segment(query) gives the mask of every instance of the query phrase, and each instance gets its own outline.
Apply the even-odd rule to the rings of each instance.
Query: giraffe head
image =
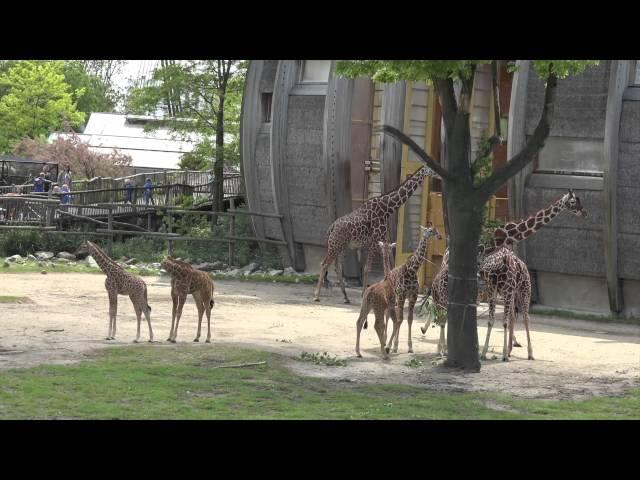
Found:
[[[379,241],[378,244],[380,248],[383,255],[385,254],[385,250],[390,256],[392,251],[396,246],[396,242],[390,244],[386,242]]]
[[[438,231],[432,224],[431,222],[427,222],[427,226],[426,227],[420,226],[422,237],[428,240],[433,237],[435,237],[439,240],[443,239],[441,235]]]
[[[572,189],[569,189],[567,194],[563,195],[562,202],[563,206],[571,213],[577,216],[587,217],[587,211],[584,209],[578,196],[576,196]]]
[[[74,253],[76,257],[81,258],[85,257],[91,254],[92,253],[92,249],[90,248],[95,245],[93,243],[87,240],[82,241],[82,242]]]

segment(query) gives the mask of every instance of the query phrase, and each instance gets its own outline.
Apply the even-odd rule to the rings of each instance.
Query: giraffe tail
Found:
[[[361,309],[360,314],[358,319],[358,323],[359,323],[364,320],[363,329],[367,329],[368,325],[368,321],[367,319],[369,311],[370,311],[368,297],[368,291],[366,291],[364,296],[363,296]]]
[[[147,296],[147,288],[145,285],[144,296],[145,302],[147,303],[147,307],[150,313],[152,311],[151,307],[148,303]]]
[[[211,283],[211,289],[210,296],[211,294],[210,304],[210,308],[214,308],[212,307],[216,304],[215,303],[213,296],[214,292],[214,286],[212,281]]]

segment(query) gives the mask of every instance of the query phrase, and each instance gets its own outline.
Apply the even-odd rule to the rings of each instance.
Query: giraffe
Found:
[[[526,264],[509,249],[501,247],[485,258],[482,263],[480,273],[486,280],[491,293],[489,303],[489,317],[488,328],[485,343],[481,355],[482,360],[486,358],[491,331],[494,323],[495,301],[498,294],[502,295],[504,302],[504,317],[503,324],[504,328],[503,361],[507,361],[513,345],[513,332],[517,312],[522,313],[527,336],[528,350],[528,360],[534,360],[528,323],[529,318],[528,313],[531,294],[531,285],[530,276]],[[507,330],[509,330],[509,339],[507,342]]]
[[[553,203],[522,220],[518,222],[509,222],[495,228],[487,245],[480,244],[478,247],[479,251],[479,263],[484,258],[504,246],[510,247],[534,234],[565,210],[574,215],[581,217],[587,217],[587,212],[583,207],[579,197],[569,188],[567,193]],[[442,308],[447,308],[448,300],[448,264],[449,252],[448,248],[444,253],[440,269],[433,281],[431,290],[434,302]],[[439,353],[446,353],[445,336],[446,321],[441,327],[438,349]],[[429,318],[421,329],[422,333],[426,334],[431,318]],[[513,346],[521,347],[513,335]],[[493,301],[495,309],[495,297]],[[491,300],[489,304],[491,309]]]
[[[439,178],[430,168],[424,166],[418,170],[397,187],[387,193],[370,199],[357,209],[339,218],[331,224],[327,232],[327,254],[321,263],[320,275],[314,293],[314,301],[319,301],[320,289],[323,283],[327,284],[326,275],[329,267],[335,260],[335,269],[344,299],[344,303],[351,303],[346,293],[342,268],[345,248],[361,248],[367,250],[363,270],[363,294],[367,287],[368,274],[371,268],[377,241],[388,241],[388,218],[403,205],[422,183],[425,178],[431,176]]]
[[[179,261],[169,255],[160,265],[171,275],[172,321],[169,338],[166,340],[173,343],[176,342],[178,327],[184,304],[189,293],[193,295],[198,313],[198,328],[196,337],[193,341],[198,343],[200,338],[203,315],[206,311],[208,332],[206,342],[210,344],[211,338],[211,310],[214,305],[213,295],[214,291],[214,284],[208,273],[196,269],[186,262]]]
[[[429,239],[433,237],[440,239],[441,236],[435,227],[429,222],[426,227],[420,226],[421,234],[421,239],[415,251],[407,260],[404,264],[393,269],[389,274],[389,278],[393,286],[396,299],[395,306],[395,316],[393,329],[391,337],[388,342],[386,350],[390,350],[392,342],[394,343],[393,351],[397,353],[399,338],[399,330],[403,320],[403,311],[405,300],[408,300],[408,352],[413,354],[411,334],[411,328],[413,320],[413,310],[418,297],[419,285],[417,271],[426,259],[426,252]]]
[[[360,336],[362,328],[366,328],[368,314],[373,308],[375,316],[375,322],[374,327],[379,339],[383,358],[388,359],[388,353],[385,348],[388,316],[391,316],[395,324],[395,296],[392,283],[389,278],[390,266],[390,253],[396,244],[390,244],[383,242],[379,242],[382,253],[385,276],[383,280],[372,285],[366,289],[363,297],[361,309],[359,317],[356,323],[357,336],[356,341],[356,353],[358,357],[362,356],[360,352]]]
[[[105,287],[108,293],[109,301],[109,328],[106,340],[115,340],[118,295],[128,295],[134,307],[137,319],[137,334],[134,343],[139,343],[141,316],[143,312],[148,323],[149,333],[149,342],[153,343],[153,333],[150,318],[151,307],[148,305],[146,284],[142,278],[127,271],[110,258],[96,245],[85,239],[76,252],[76,255],[86,253],[92,255],[101,270],[106,274]]]

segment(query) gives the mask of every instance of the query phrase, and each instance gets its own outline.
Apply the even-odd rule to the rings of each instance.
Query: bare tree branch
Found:
[[[502,140],[501,127],[501,116],[499,100],[499,92],[497,78],[497,61],[493,60],[491,64],[492,74],[492,82],[493,96],[494,112],[495,128],[496,136]]]
[[[541,117],[534,131],[533,135],[529,140],[524,148],[502,167],[494,172],[481,186],[479,190],[487,198],[500,188],[504,183],[531,162],[544,145],[544,143],[550,132],[555,100],[557,91],[557,77],[551,73],[548,78],[545,92],[544,105]]]
[[[394,127],[387,125],[382,125],[381,130],[390,135],[400,142],[407,145],[421,160],[424,163],[438,174],[442,178],[448,180],[453,180],[452,175],[431,157],[407,135]],[[376,129],[376,131],[380,131],[380,129]]]

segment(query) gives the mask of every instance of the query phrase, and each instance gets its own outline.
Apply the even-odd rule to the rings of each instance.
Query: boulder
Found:
[[[284,274],[289,275],[295,275],[298,273],[291,267],[286,267],[284,270]]]
[[[226,273],[227,276],[231,276],[232,277],[237,276],[242,273],[244,273],[239,269],[233,269]]]
[[[161,263],[155,262],[150,264],[147,266],[153,269],[158,270],[161,268]]]
[[[273,277],[282,275],[285,272],[282,270],[277,270],[273,269],[275,270],[270,270],[268,273],[269,276]]]
[[[90,255],[86,257],[85,261],[88,266],[94,268],[99,268],[98,264],[97,263],[94,258]]]
[[[244,272],[252,273],[259,269],[259,265],[256,263],[249,263],[251,264],[247,265],[241,269]]]
[[[9,263],[24,263],[24,259],[21,255],[17,254],[6,258],[5,261]]]
[[[70,261],[74,261],[76,260],[76,256],[73,254],[66,252],[62,251],[64,252],[60,252],[55,256],[60,259],[65,259]]]
[[[194,267],[194,268],[201,271],[209,272],[215,270],[216,270],[214,264],[206,262],[203,263],[192,266]]]
[[[35,252],[35,257],[39,260],[49,260],[53,258],[54,258],[55,254],[52,252],[38,251],[40,252]]]
[[[33,255],[29,254],[27,257],[28,262],[29,261],[33,261],[33,262],[37,261],[36,257]]]
[[[72,262],[68,259],[64,258],[54,258],[52,261],[59,264],[68,264]]]
[[[135,258],[131,258],[123,262],[127,265],[134,265],[140,262]]]

